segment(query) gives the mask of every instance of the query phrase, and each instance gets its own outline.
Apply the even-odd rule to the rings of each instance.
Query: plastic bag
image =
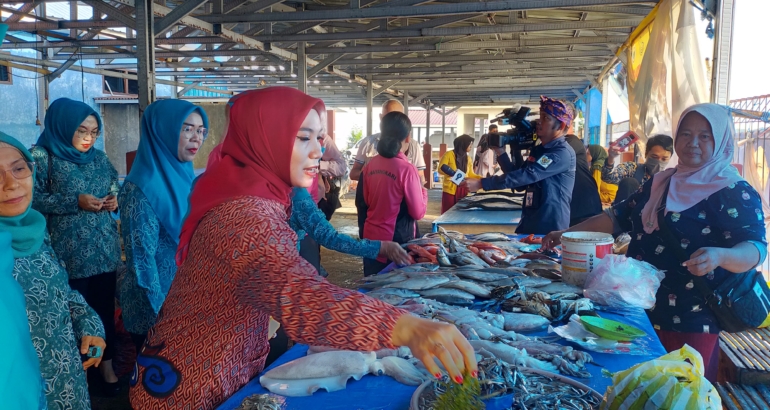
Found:
[[[600,410],[646,410],[651,409],[712,410],[722,410],[721,399],[713,385],[703,375],[704,369],[701,355],[691,347],[686,345],[680,349],[667,354],[657,359],[639,364],[627,370],[612,374],[613,384],[606,390]]]
[[[620,255],[606,255],[588,275],[584,288],[584,296],[599,304],[617,308],[639,307],[645,309],[651,309],[655,304],[656,300],[655,296],[661,281],[665,277],[664,273],[648,263]]]

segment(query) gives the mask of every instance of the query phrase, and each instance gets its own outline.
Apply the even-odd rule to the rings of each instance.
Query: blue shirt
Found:
[[[105,210],[93,212],[82,210],[78,204],[79,194],[89,194],[101,199],[108,195],[117,195],[119,190],[118,174],[103,151],[97,150],[93,161],[82,164],[75,163],[53,156],[49,159],[49,154],[43,147],[36,147],[30,150],[36,164],[36,172],[32,207],[46,216],[52,245],[56,255],[63,261],[71,279],[79,279],[91,277],[103,273],[116,271],[121,258],[121,253],[116,222],[111,213]],[[53,168],[49,170],[49,161]]]
[[[118,199],[121,217],[121,231],[126,255],[127,273],[119,283],[119,295],[125,328],[129,333],[144,334],[155,324],[158,314],[168,292],[177,270],[175,255],[178,244],[178,240],[169,234],[154,211],[149,201],[140,188],[132,182],[126,181],[121,189]]]
[[[364,239],[359,240],[347,235],[341,234],[327,221],[324,213],[320,210],[307,190],[303,188],[293,188],[292,209],[290,220],[290,226],[297,234],[301,241],[307,234],[321,245],[329,249],[339,252],[372,259],[377,259],[381,242]]]
[[[553,231],[568,229],[570,220],[570,207],[573,188],[575,183],[576,161],[575,152],[564,138],[557,138],[551,142],[534,147],[526,161],[516,170],[507,155],[498,156],[498,160],[505,174],[481,179],[484,190],[520,189],[526,188],[521,221],[515,232],[522,234],[547,234]]]
[[[627,256],[646,261],[666,273],[656,296],[656,305],[647,312],[654,327],[660,330],[693,333],[718,333],[720,329],[717,320],[693,283],[693,277],[686,268],[682,267],[679,253],[669,249],[669,244],[658,231],[647,235],[643,229],[641,213],[650,196],[652,183],[651,179],[640,190],[625,201],[613,206],[615,218],[621,229],[632,235]],[[742,242],[751,241],[760,242],[766,246],[764,218],[761,201],[757,192],[745,180],[717,192],[689,209],[678,213],[668,212],[665,217],[665,222],[687,256],[704,247],[730,248]],[[720,267],[704,277],[712,289],[718,287],[731,273]]]

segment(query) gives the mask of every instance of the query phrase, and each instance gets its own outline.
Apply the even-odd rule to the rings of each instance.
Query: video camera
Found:
[[[511,145],[512,149],[519,150],[529,149],[535,146],[537,138],[534,125],[526,119],[532,109],[522,105],[517,112],[512,108],[506,109],[496,118],[490,121],[493,123],[498,123],[502,125],[511,125],[515,128],[508,129],[505,134],[499,133],[490,133],[488,137],[488,143],[490,147],[502,147],[506,145]]]

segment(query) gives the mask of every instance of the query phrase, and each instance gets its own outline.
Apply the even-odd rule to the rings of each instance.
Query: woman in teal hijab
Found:
[[[175,255],[183,221],[188,209],[188,197],[195,177],[193,169],[192,160],[207,136],[208,118],[204,110],[187,101],[173,99],[157,101],[146,108],[142,116],[141,137],[136,156],[119,195],[122,235],[124,242],[128,272],[121,282],[119,295],[125,329],[131,334],[138,352],[141,348],[149,328],[153,326],[176,273]]]
[[[23,145],[14,138],[0,133],[0,233],[10,234],[13,259],[12,277],[21,288],[26,306],[26,329],[36,352],[40,373],[43,378],[47,407],[51,409],[90,409],[90,403],[84,369],[99,365],[102,357],[94,357],[82,363],[80,353],[86,353],[92,345],[105,349],[103,326],[98,316],[77,291],[72,290],[68,284],[68,276],[46,239],[46,224],[43,215],[31,208],[35,171],[33,158]],[[13,302],[13,287],[3,285],[3,303]],[[15,373],[13,383],[28,380],[29,376],[20,369],[17,380]],[[13,350],[14,359],[21,360],[25,357],[24,349]],[[18,393],[25,391],[19,387]],[[3,256],[10,254],[2,251]]]
[[[119,392],[118,380],[113,370],[112,363],[116,341],[114,319],[116,279],[116,273],[121,256],[117,224],[111,213],[118,210],[117,197],[119,189],[118,174],[105,153],[94,146],[102,131],[102,123],[98,113],[87,104],[62,97],[52,103],[45,115],[45,128],[31,152],[36,162],[35,194],[32,206],[46,217],[52,246],[56,254],[65,264],[69,277],[69,286],[80,292],[88,303],[99,315],[105,327],[107,346],[100,372],[102,377],[101,392],[109,397]]]

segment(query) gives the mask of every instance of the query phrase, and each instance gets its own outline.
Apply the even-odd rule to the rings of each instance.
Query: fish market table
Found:
[[[514,234],[517,227],[520,222],[522,213],[520,209],[507,211],[467,210],[461,210],[454,206],[434,221],[432,226],[434,232],[438,232],[440,226],[447,230],[459,231],[465,234],[477,234],[491,232],[500,232],[508,234]]]
[[[308,397],[286,397],[285,402],[285,410],[364,410],[409,410],[411,397],[417,387],[404,385],[387,376],[366,375],[359,381],[349,380],[346,389],[331,393],[321,390]],[[666,353],[643,310],[638,309],[621,313],[599,312],[602,317],[628,323],[648,333],[644,340],[650,354],[646,355],[624,355],[590,352],[596,362],[611,372],[615,372],[627,369],[639,363],[654,359]],[[256,377],[219,407],[220,410],[229,410],[237,408],[247,396],[270,393],[260,385],[258,376]],[[586,366],[592,375],[591,379],[575,379],[587,385],[602,394],[611,383],[611,379],[603,376],[601,367],[590,364]],[[267,369],[268,370],[305,355],[307,350],[306,345],[295,345]],[[498,410],[510,407],[510,400],[487,401],[487,410]],[[527,334],[531,336],[549,336],[544,332]],[[568,345],[563,339],[557,343]]]

